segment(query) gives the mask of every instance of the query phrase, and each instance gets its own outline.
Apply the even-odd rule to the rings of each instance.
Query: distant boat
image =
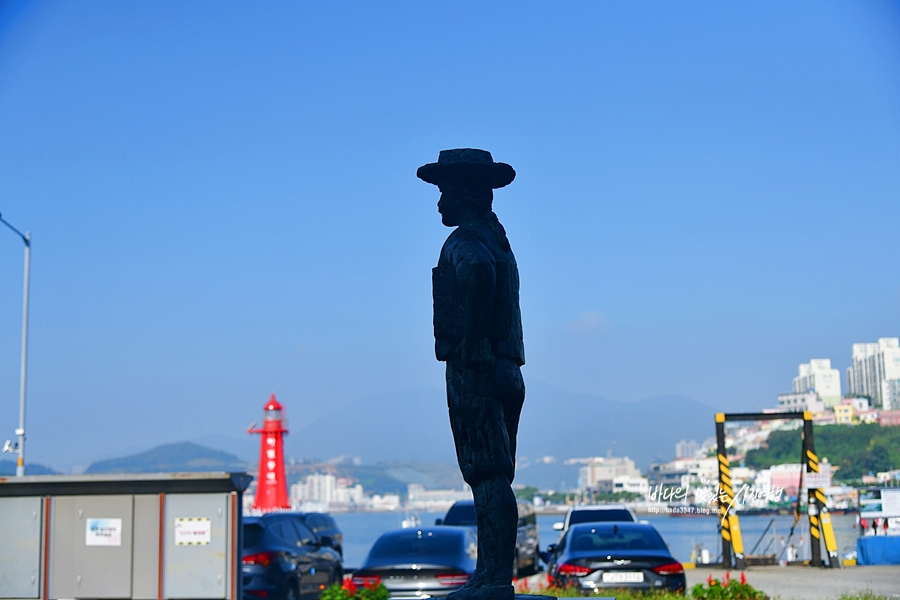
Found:
[[[401,528],[405,529],[422,527],[422,523],[421,519],[417,513],[411,513],[407,512],[405,518],[401,522]]]

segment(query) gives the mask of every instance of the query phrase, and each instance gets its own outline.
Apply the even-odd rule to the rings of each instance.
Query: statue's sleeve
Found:
[[[459,304],[463,329],[463,339],[461,345],[461,357],[464,363],[475,363],[488,364],[493,362],[493,355],[489,335],[493,309],[496,284],[496,263],[494,257],[482,242],[474,236],[460,236],[450,253],[451,263],[455,269],[459,298]]]

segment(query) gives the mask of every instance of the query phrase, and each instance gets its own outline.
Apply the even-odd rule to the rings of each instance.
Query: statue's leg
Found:
[[[512,567],[514,559],[518,516],[515,496],[506,475],[498,475],[477,485],[474,490],[476,518],[478,523],[478,534],[485,554],[484,586],[503,588],[508,586],[511,593]]]
[[[516,545],[518,518],[517,502],[511,486],[515,473],[515,458],[517,430],[525,393],[524,383],[519,366],[499,356],[493,372],[490,397],[485,399],[487,451],[490,475],[474,489],[476,515],[479,531],[479,539],[483,539],[484,551],[486,557],[484,583],[480,591],[479,600],[513,600],[514,590],[511,584]]]
[[[504,407],[504,418],[509,447],[509,454],[512,464],[509,480],[511,484],[514,478],[517,441],[517,433],[521,412],[525,397],[525,387],[520,368],[509,360],[498,361],[497,370],[497,396],[502,400]]]
[[[476,483],[473,488],[478,535],[478,555],[476,571],[465,585],[448,596],[449,600],[513,600],[512,571],[517,533],[518,514],[515,496],[506,475],[498,475],[488,480]]]
[[[473,424],[479,415],[474,414],[470,406],[474,393],[474,386],[471,375],[454,363],[448,362],[446,369],[446,378],[449,416],[458,462],[464,481],[474,489],[477,485],[474,466],[472,462],[472,448],[473,442],[470,438]],[[480,534],[477,540],[477,551],[476,568],[473,574],[464,586],[449,594],[449,600],[474,600],[483,582],[484,564],[484,550]]]
[[[447,384],[450,419],[460,468],[464,478],[473,490],[478,531],[478,556],[475,572],[466,585],[449,595],[451,600],[512,600],[514,592],[511,582],[517,530],[518,515],[515,496],[510,486],[514,473],[513,446],[525,389],[518,368],[500,359],[494,369],[478,371],[447,362]]]

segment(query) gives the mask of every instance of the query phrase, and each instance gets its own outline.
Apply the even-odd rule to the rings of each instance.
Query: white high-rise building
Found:
[[[815,391],[826,407],[832,407],[840,403],[842,398],[840,374],[838,370],[831,367],[831,359],[814,359],[807,363],[799,365],[798,376],[793,379],[793,392],[798,395],[806,392]]]
[[[880,338],[877,343],[858,343],[852,345],[852,364],[847,370],[849,394],[870,398],[874,407],[883,410],[889,410],[900,408],[900,361],[900,340],[896,338]]]
[[[292,503],[311,502],[318,502],[327,503],[333,501],[334,492],[336,487],[336,476],[329,474],[314,473],[306,477],[304,481],[298,483],[291,486],[290,493]]]
[[[635,467],[634,461],[628,457],[618,457],[608,456],[604,457],[593,457],[585,461],[587,464],[579,469],[579,485],[582,489],[593,488],[603,488],[605,483],[611,486],[616,478],[620,476],[640,478],[642,473]]]
[[[689,441],[683,439],[676,444],[676,458],[694,458],[700,450],[700,445],[693,439]]]
[[[353,480],[343,477],[337,477],[331,474],[314,473],[309,475],[302,481],[290,486],[290,502],[295,506],[307,503],[318,503],[326,505],[361,505],[364,501],[364,492],[361,484],[354,484]]]
[[[881,382],[881,388],[882,408],[886,411],[900,409],[900,378],[897,379],[886,379]]]

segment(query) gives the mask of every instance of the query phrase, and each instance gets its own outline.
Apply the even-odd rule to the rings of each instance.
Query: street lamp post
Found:
[[[0,216],[0,221],[21,237],[25,245],[22,333],[19,410],[19,425],[15,432],[18,437],[18,441],[15,449],[18,454],[16,476],[20,477],[25,475],[24,453],[25,443],[25,417],[27,370],[28,330],[29,292],[30,284],[30,262],[31,240],[30,232],[22,233]]]

